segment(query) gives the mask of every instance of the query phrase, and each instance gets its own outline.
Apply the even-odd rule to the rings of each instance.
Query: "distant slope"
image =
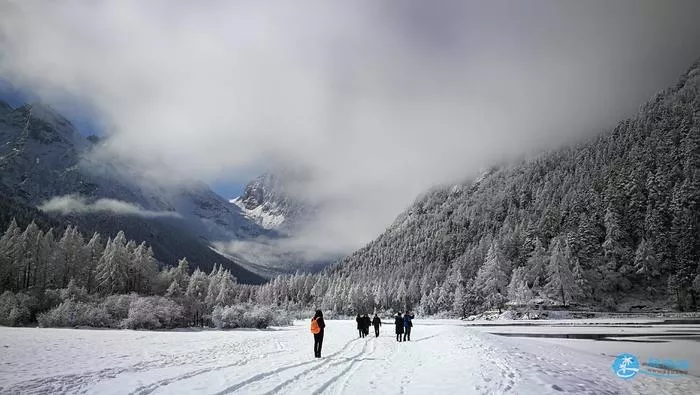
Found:
[[[561,301],[560,290],[551,274],[552,255],[556,255],[556,264],[571,275],[565,281],[567,300],[611,308],[626,300],[638,300],[640,305],[649,300],[668,300],[681,309],[696,309],[698,300],[698,267],[700,259],[700,74],[699,61],[675,85],[652,98],[635,117],[622,121],[613,129],[587,142],[542,155],[532,160],[494,170],[479,180],[433,190],[420,198],[382,235],[329,270],[327,275],[343,284],[366,284],[369,293],[381,288],[391,295],[399,294],[405,304],[423,307],[425,312],[453,310],[456,294],[473,310],[497,306],[496,300],[513,300],[513,293]],[[488,258],[487,253],[493,245],[494,253]],[[488,259],[493,267],[483,268]]]
[[[79,225],[84,234],[96,231],[105,235],[114,235],[122,228],[130,238],[151,244],[158,259],[166,264],[175,264],[179,258],[187,256],[193,266],[209,270],[216,262],[229,269],[244,283],[261,283],[263,278],[241,267],[235,262],[213,251],[210,242],[258,236],[267,233],[264,229],[246,219],[239,209],[217,195],[202,184],[192,183],[186,187],[165,187],[153,182],[139,182],[138,171],[119,164],[98,161],[90,156],[90,151],[97,148],[101,142],[95,139],[89,140],[80,135],[69,122],[50,108],[40,105],[27,105],[14,109],[0,101],[0,184],[5,210],[0,218],[5,222],[12,216],[25,217],[36,215],[37,220],[64,225],[70,223]],[[53,213],[49,215],[37,213],[35,207],[52,198],[67,195],[79,195],[91,202],[102,197],[129,203],[150,211],[178,213],[179,218],[149,218],[112,212],[92,213]]]

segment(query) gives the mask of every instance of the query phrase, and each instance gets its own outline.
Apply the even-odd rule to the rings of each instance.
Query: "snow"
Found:
[[[277,210],[268,208],[265,203],[257,206],[253,209],[247,209],[242,202],[240,197],[238,197],[229,201],[239,207],[247,218],[257,223],[265,229],[274,229],[280,226],[285,221],[285,216],[281,214],[274,214],[269,211],[275,212]]]
[[[146,331],[19,328],[0,328],[0,393],[54,393],[137,394],[180,393],[210,394],[251,393],[313,394],[320,393],[435,394],[443,393],[478,394],[484,393],[547,394],[574,392],[597,394],[627,393],[672,394],[700,393],[700,379],[694,375],[671,379],[639,376],[627,381],[617,378],[611,371],[612,356],[539,339],[503,337],[486,333],[483,328],[465,326],[464,322],[441,320],[415,320],[411,343],[396,343],[392,325],[385,324],[380,337],[357,338],[354,321],[329,321],[327,325],[322,359],[313,359],[313,342],[306,320],[291,327],[266,330],[201,331],[191,330],[150,332]]]

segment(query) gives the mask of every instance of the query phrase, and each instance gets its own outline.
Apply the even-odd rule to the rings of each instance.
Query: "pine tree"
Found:
[[[567,301],[571,302],[577,298],[581,293],[580,289],[573,275],[571,260],[566,256],[564,242],[558,237],[552,240],[550,263],[549,261],[548,272],[549,277],[545,289],[550,297],[559,297],[563,305],[567,305]]]
[[[129,290],[139,293],[149,293],[152,289],[157,273],[157,265],[151,248],[146,246],[145,242],[143,242],[130,253],[131,257],[129,268]]]
[[[538,238],[535,238],[533,245],[533,249],[528,258],[526,264],[526,275],[524,279],[531,285],[533,285],[538,281],[540,281],[545,278],[547,265],[549,260],[549,255]]]
[[[85,254],[87,262],[85,273],[84,283],[88,293],[95,289],[95,279],[98,263],[104,252],[104,247],[101,242],[101,238],[100,234],[95,232],[85,247]]]
[[[21,238],[22,232],[13,218],[4,234],[0,239],[0,290],[7,289],[16,289],[16,263],[21,253]]]
[[[220,306],[229,306],[234,304],[235,300],[235,283],[232,275],[227,271],[222,274],[220,281],[220,290],[218,295],[217,295],[215,303]]]
[[[128,275],[129,259],[129,254],[126,248],[126,238],[123,232],[120,230],[113,240],[109,238],[103,254],[98,264],[96,277],[98,289],[104,294],[111,294],[127,292],[129,279]]]
[[[215,265],[209,275],[209,284],[205,301],[206,305],[210,308],[212,308],[217,305],[216,301],[219,294],[221,290],[222,270],[221,266],[218,267]],[[272,297],[270,296],[269,304],[273,303],[272,302]],[[269,282],[267,285],[269,290]]]
[[[459,284],[456,289],[454,295],[454,300],[452,308],[452,314],[458,317],[466,317],[467,313],[467,305],[466,300],[465,289],[463,285]]]
[[[645,238],[643,238],[639,244],[635,252],[634,265],[635,273],[645,278],[649,279],[654,278],[659,276],[659,272],[657,266],[656,257]]]
[[[49,229],[41,239],[38,252],[39,271],[37,275],[37,280],[41,290],[46,290],[51,280],[51,274],[56,268],[57,263],[56,260],[56,243],[54,237],[53,230]]]
[[[500,314],[503,304],[506,300],[507,287],[509,281],[508,272],[510,265],[501,254],[497,245],[493,244],[488,251],[486,260],[478,273],[475,281],[475,285],[484,301],[484,307],[490,309],[497,308]]]
[[[197,268],[193,273],[189,280],[186,292],[186,296],[198,301],[204,302],[207,295],[208,288],[209,284],[209,279],[207,275],[203,272]]]
[[[68,226],[58,244],[58,252],[57,256],[60,273],[60,277],[59,281],[62,289],[66,287],[71,278],[81,279],[86,277],[84,272],[87,265],[87,258],[85,254],[85,248],[83,238],[76,227]]]
[[[532,298],[532,294],[530,289],[527,285],[527,277],[526,268],[522,267],[513,270],[510,282],[508,286],[508,300],[513,303],[520,305],[524,305],[530,302]]]

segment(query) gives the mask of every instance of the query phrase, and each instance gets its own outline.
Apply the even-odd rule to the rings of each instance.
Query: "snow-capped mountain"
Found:
[[[270,173],[265,173],[249,183],[245,188],[244,194],[229,201],[240,208],[247,218],[255,222],[265,229],[274,229],[286,234],[293,234],[296,227],[313,215],[313,210],[310,204],[303,202],[300,198],[293,196],[286,184],[286,179],[282,176]]]
[[[159,257],[167,263],[175,263],[163,258],[184,245],[196,246],[197,252],[191,252],[187,255],[192,261],[194,255],[209,262],[195,262],[207,267],[230,260],[212,252],[209,243],[274,234],[248,219],[240,209],[215,193],[204,184],[190,181],[183,186],[162,185],[156,180],[144,178],[140,170],[111,158],[95,155],[105,143],[96,137],[87,138],[78,133],[70,122],[48,106],[38,104],[26,105],[14,109],[6,103],[0,101],[0,182],[14,199],[35,207],[40,206],[46,211],[80,224],[84,228],[100,230],[107,234],[118,226],[130,228],[152,245],[159,256],[159,245],[163,246]],[[169,245],[179,239],[181,246]],[[93,204],[101,200],[102,204],[99,208]],[[240,276],[247,277],[249,273],[242,271]],[[149,223],[140,227],[136,223]],[[160,242],[153,242],[153,238],[159,238]],[[123,213],[128,208],[129,216]]]

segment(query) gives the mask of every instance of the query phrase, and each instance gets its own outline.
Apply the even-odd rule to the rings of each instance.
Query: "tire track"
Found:
[[[264,393],[264,395],[270,395],[278,393],[279,391],[300,379],[311,372],[316,370],[323,366],[325,366],[329,368],[345,364],[349,361],[343,360],[331,363],[332,360],[328,359],[325,363],[318,366],[307,369],[286,380],[279,384],[271,390]],[[357,357],[365,352],[367,347],[367,341],[360,351],[360,352],[347,359],[349,359],[354,362]]]
[[[244,359],[226,365],[200,369],[198,370],[192,371],[173,377],[167,378],[145,386],[139,387],[130,393],[130,395],[144,395],[149,394],[161,387],[165,386],[203,374],[215,371],[226,369],[237,366],[242,366],[248,364],[252,359]],[[277,350],[263,354],[260,357],[262,358],[281,353],[285,350]]]
[[[326,390],[333,382],[339,380],[341,377],[343,380],[340,387],[340,393],[344,393],[350,379],[353,375],[360,367],[364,361],[363,359],[356,359],[351,362],[349,367],[335,377],[329,380],[314,391],[313,394],[319,394]],[[371,342],[372,345],[371,350],[367,354],[368,356],[373,355],[377,349],[377,340],[373,338]]]
[[[313,360],[299,363],[292,365],[279,368],[269,371],[257,374],[236,384],[232,385],[217,393],[214,395],[222,395],[229,394],[253,383],[261,381],[273,375],[295,368],[311,364],[315,364],[321,366],[328,364],[331,360],[329,358],[340,354],[346,351],[346,350],[360,339],[354,339],[349,341],[339,350],[327,356],[320,364],[318,360]]]

